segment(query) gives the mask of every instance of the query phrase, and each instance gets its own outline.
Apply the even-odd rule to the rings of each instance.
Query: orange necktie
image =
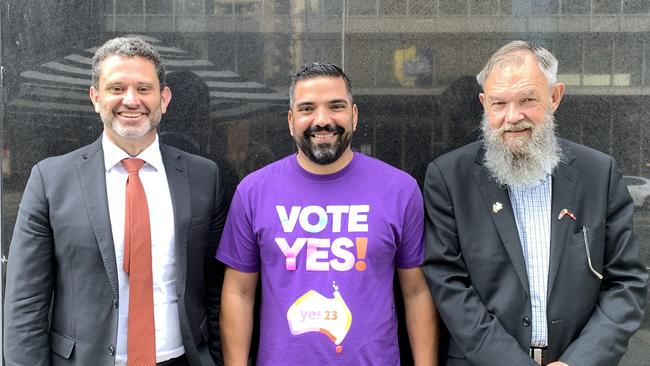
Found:
[[[127,362],[129,366],[152,366],[156,364],[152,266],[150,220],[146,195],[138,173],[144,163],[143,159],[127,158],[121,161],[128,172],[126,187],[124,258],[123,267],[129,278],[129,299],[127,349]]]

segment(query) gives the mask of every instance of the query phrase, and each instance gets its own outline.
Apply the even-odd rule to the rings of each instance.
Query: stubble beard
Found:
[[[118,120],[118,118],[114,112],[110,117],[110,120],[103,123],[106,125],[116,134],[121,137],[127,139],[138,139],[148,134],[152,131],[156,129],[160,122],[162,114],[149,111],[146,123],[135,126],[123,126]]]
[[[555,120],[552,113],[546,112],[543,124],[533,127],[531,135],[526,141],[517,138],[508,145],[503,138],[504,127],[495,130],[490,127],[486,116],[484,115],[481,122],[482,138],[485,149],[484,163],[491,177],[501,186],[519,186],[529,184],[542,178],[553,171],[562,159],[562,153],[558,143]],[[518,123],[533,124],[529,120]]]

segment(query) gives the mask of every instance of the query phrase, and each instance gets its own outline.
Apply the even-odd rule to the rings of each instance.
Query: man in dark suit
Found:
[[[633,203],[613,158],[595,150],[556,137],[553,114],[561,101],[565,85],[556,82],[557,60],[547,50],[517,40],[504,46],[493,55],[477,78],[483,89],[479,99],[483,105],[482,139],[440,157],[429,165],[424,186],[427,251],[424,269],[436,303],[450,334],[446,365],[566,365],[615,366],[626,350],[629,339],[639,326],[645,310],[647,270],[639,261],[639,248],[632,229]]]
[[[93,84],[90,88],[90,97],[104,125],[104,134],[94,143],[62,156],[45,159],[33,168],[22,199],[10,248],[5,301],[4,357],[7,365],[154,365],[209,365],[220,363],[217,324],[221,279],[214,258],[225,216],[223,195],[218,168],[214,162],[159,143],[156,129],[172,95],[165,83],[165,71],[159,54],[147,43],[137,38],[116,38],[99,47],[93,59]]]

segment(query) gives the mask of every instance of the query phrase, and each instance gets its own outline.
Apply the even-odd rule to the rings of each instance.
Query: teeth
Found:
[[[126,117],[139,117],[141,114],[142,113],[132,112],[121,112],[120,115]]]
[[[334,136],[334,133],[331,133],[327,134],[318,134],[314,135],[314,137],[319,138],[330,138]]]

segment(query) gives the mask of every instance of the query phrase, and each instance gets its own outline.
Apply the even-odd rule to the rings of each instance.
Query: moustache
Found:
[[[528,120],[523,120],[513,124],[507,124],[499,128],[498,131],[499,135],[501,135],[506,132],[516,132],[523,131],[529,129],[533,130],[536,126],[535,125],[532,121]]]
[[[127,113],[132,112],[139,113],[148,114],[150,113],[150,109],[146,107],[140,108],[130,109],[132,108],[125,108],[122,106],[118,106],[114,108],[113,107],[113,112],[117,114],[118,113],[127,112]]]

